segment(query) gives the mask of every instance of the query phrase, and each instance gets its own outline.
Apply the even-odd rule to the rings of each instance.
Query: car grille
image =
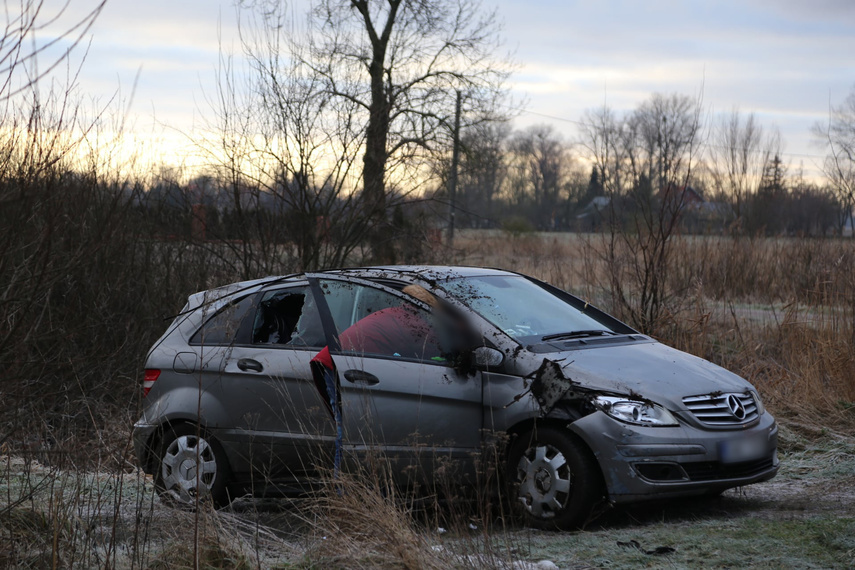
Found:
[[[750,477],[764,472],[773,467],[773,456],[743,463],[729,464],[723,464],[717,461],[705,462],[683,463],[681,465],[691,481],[709,481],[742,478]]]
[[[691,396],[683,398],[683,402],[692,414],[702,423],[710,426],[725,427],[747,424],[756,420],[759,416],[756,403],[750,393],[719,393],[706,395]]]

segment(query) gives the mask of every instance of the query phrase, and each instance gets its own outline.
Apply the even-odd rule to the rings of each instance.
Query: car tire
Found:
[[[598,464],[587,447],[578,437],[564,429],[552,427],[539,427],[517,437],[508,450],[507,479],[510,484],[510,499],[522,513],[528,525],[537,528],[551,530],[580,528],[591,519],[595,508],[600,504],[604,496],[604,488]]]
[[[209,502],[218,508],[227,505],[230,501],[227,487],[231,474],[225,455],[217,441],[209,436],[200,427],[190,424],[181,424],[174,427],[165,427],[161,443],[155,475],[155,486],[163,502],[174,507],[194,508],[199,504]]]

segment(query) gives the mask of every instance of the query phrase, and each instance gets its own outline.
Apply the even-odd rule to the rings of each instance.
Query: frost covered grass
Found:
[[[293,553],[288,543],[261,525],[250,526],[244,519],[225,512],[219,513],[203,508],[196,512],[172,509],[161,505],[150,478],[138,471],[126,472],[87,471],[49,467],[32,460],[6,456],[0,478],[0,566],[19,568],[247,568],[270,567],[286,560]]]
[[[841,517],[824,515],[815,517],[786,520],[772,520],[760,518],[740,518],[732,519],[721,517],[635,525],[630,529],[607,529],[554,536],[541,533],[532,535],[529,542],[529,554],[550,559],[562,568],[745,568],[851,568],[855,561],[855,516]],[[647,552],[663,545],[674,549],[674,553],[659,555],[646,553],[632,545],[632,540]]]
[[[849,436],[828,432],[822,435],[794,431],[784,425],[781,430],[782,466],[779,474],[773,481],[726,492],[721,497],[642,504],[613,510],[583,532],[558,534],[530,531],[518,531],[526,537],[515,536],[516,544],[522,546],[521,556],[550,559],[562,568],[736,568],[852,568],[855,562],[855,441]],[[674,550],[667,554],[646,554],[660,547]]]
[[[727,492],[721,497],[642,504],[613,509],[583,531],[568,533],[534,531],[496,514],[485,519],[476,515],[484,510],[475,503],[457,502],[453,508],[436,502],[418,506],[407,496],[377,485],[376,476],[365,473],[345,476],[302,499],[239,499],[230,507],[217,512],[203,506],[197,513],[161,505],[150,479],[137,472],[94,472],[52,468],[36,462],[4,455],[0,483],[0,567],[29,568],[503,568],[510,570],[544,570],[554,568],[622,568],[651,567],[706,568],[750,567],[851,568],[855,560],[855,443],[849,436],[827,430],[823,433],[784,425],[781,432],[782,470],[774,481]],[[646,554],[666,546],[668,554]]]

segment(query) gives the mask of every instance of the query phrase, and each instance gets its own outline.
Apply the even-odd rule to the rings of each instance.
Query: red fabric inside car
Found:
[[[370,314],[349,327],[338,336],[343,351],[411,358],[429,359],[441,356],[440,346],[432,327],[415,307],[399,306],[382,309]]]

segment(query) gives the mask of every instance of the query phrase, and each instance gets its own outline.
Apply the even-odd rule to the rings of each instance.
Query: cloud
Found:
[[[813,153],[809,126],[826,114],[829,97],[841,101],[855,80],[852,56],[855,52],[855,1],[729,0],[710,2],[696,0],[606,1],[552,1],[532,3],[503,0],[500,9],[506,20],[506,33],[523,67],[513,81],[514,90],[528,95],[532,111],[576,120],[584,109],[601,105],[605,99],[617,110],[630,110],[653,92],[701,93],[709,110],[727,111],[736,106],[747,112],[755,111],[766,125],[780,127],[792,153]],[[535,115],[523,119],[524,123],[539,121]]]
[[[726,111],[737,105],[745,112],[757,111],[764,122],[780,126],[791,151],[811,153],[809,126],[827,112],[828,102],[842,100],[855,81],[855,0],[644,0],[499,0],[497,7],[505,23],[505,35],[522,68],[511,81],[516,96],[527,96],[532,111],[576,120],[585,109],[601,105],[605,98],[618,109],[630,110],[653,92],[699,94],[712,111]],[[199,117],[199,102],[215,91],[214,73],[221,44],[228,50],[237,47],[237,26],[233,0],[110,0],[93,28],[93,42],[80,81],[80,91],[103,97],[131,85],[138,69],[142,68],[133,110],[145,117],[155,116],[173,126],[188,130]],[[294,14],[304,13],[308,0],[296,0],[289,5]],[[76,14],[98,0],[71,0]],[[46,9],[57,9],[63,0],[47,0]],[[520,118],[519,125],[537,120],[530,116]],[[572,123],[561,123],[561,129],[572,129]]]

